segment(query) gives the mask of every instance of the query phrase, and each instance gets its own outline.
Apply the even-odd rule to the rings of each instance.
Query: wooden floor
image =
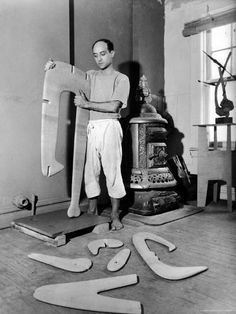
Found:
[[[108,296],[140,301],[143,307],[143,314],[157,314],[228,313],[236,313],[236,212],[228,213],[225,209],[208,207],[205,211],[199,213],[171,223],[156,227],[142,226],[137,226],[127,223],[122,231],[98,235],[90,233],[83,236],[72,238],[64,247],[52,247],[43,242],[12,229],[0,230],[0,314],[36,314],[99,313],[60,307],[37,301],[33,297],[33,293],[36,288],[48,284],[78,281],[130,274],[137,274],[139,278],[139,284],[110,291],[103,294]],[[178,247],[174,252],[168,253],[166,248],[154,243],[148,242],[149,247],[158,254],[161,260],[167,263],[179,266],[186,266],[205,265],[209,267],[207,271],[194,277],[178,281],[168,281],[153,274],[134,249],[131,240],[132,234],[138,231],[147,231],[155,233],[174,243]],[[119,249],[101,249],[98,256],[92,256],[87,249],[88,242],[98,238],[114,238],[122,240],[126,246],[132,250],[131,256],[126,266],[115,274],[107,272],[106,266],[109,261]],[[33,252],[68,257],[89,257],[93,262],[93,267],[88,271],[80,274],[70,273],[29,259],[27,255]]]

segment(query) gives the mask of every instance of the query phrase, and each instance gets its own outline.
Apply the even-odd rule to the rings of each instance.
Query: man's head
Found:
[[[114,46],[112,42],[110,40],[106,39],[99,39],[93,44],[92,48],[93,54],[95,61],[100,69],[104,70],[112,65],[113,58],[115,53],[114,50]]]

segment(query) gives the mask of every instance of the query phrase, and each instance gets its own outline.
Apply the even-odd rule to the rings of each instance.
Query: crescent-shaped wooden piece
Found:
[[[105,278],[86,281],[56,284],[48,285],[37,288],[34,293],[34,297],[38,300],[48,303],[65,307],[83,310],[112,313],[141,314],[142,311],[140,302],[104,296],[97,293],[138,283],[138,279],[136,274],[122,276]]]
[[[92,262],[90,259],[86,258],[77,258],[73,259],[69,258],[65,258],[36,253],[32,253],[27,256],[32,259],[52,266],[65,270],[73,272],[82,272],[86,271],[92,266]]]
[[[129,258],[131,253],[130,249],[126,248],[125,248],[120,251],[111,259],[107,265],[107,269],[112,272],[118,271],[119,270],[124,267],[124,266],[127,262]]]
[[[46,71],[44,81],[43,95],[42,114],[41,143],[41,166],[43,175],[49,177],[61,171],[65,167],[55,159],[57,136],[60,98],[63,91],[69,91],[78,94],[82,90],[89,99],[90,92],[90,82],[87,78],[86,73],[71,65],[63,62],[55,61],[55,68]],[[79,206],[80,194],[83,176],[83,172],[87,139],[87,126],[89,118],[89,111],[78,107],[76,109],[76,121],[74,141],[73,170],[72,182],[71,203],[68,212],[68,217],[75,217],[79,216],[81,212]]]
[[[208,269],[208,267],[204,266],[183,267],[179,267],[166,264],[160,261],[158,256],[154,252],[150,251],[146,243],[146,240],[151,240],[164,245],[168,247],[170,252],[176,249],[176,246],[163,238],[152,233],[144,232],[139,232],[134,234],[132,238],[133,243],[136,249],[141,256],[154,273],[163,278],[171,280],[178,280],[187,278],[195,275],[204,271]]]
[[[104,247],[114,248],[118,248],[122,246],[123,246],[123,242],[119,241],[121,240],[111,239],[97,239],[99,240],[95,240],[88,243],[88,247],[89,251],[94,255],[97,255],[99,251],[100,248],[106,248]]]

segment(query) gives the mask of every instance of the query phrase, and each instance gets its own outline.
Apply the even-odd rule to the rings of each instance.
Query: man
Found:
[[[107,39],[100,39],[93,44],[92,49],[94,58],[99,70],[92,70],[87,72],[91,83],[91,90],[90,99],[88,100],[82,91],[75,98],[75,105],[85,109],[90,110],[90,120],[87,128],[88,136],[85,169],[84,173],[85,187],[85,191],[89,201],[89,206],[88,213],[97,214],[97,207],[98,197],[101,192],[99,181],[100,172],[102,166],[106,179],[106,184],[109,196],[110,196],[112,209],[111,214],[112,225],[111,226],[112,230],[120,230],[123,226],[119,218],[119,212],[120,200],[126,194],[121,174],[122,146],[122,138],[123,136],[121,126],[118,120],[120,117],[120,110],[126,107],[130,86],[128,77],[113,68],[113,60],[115,53],[113,43]],[[53,67],[53,64],[47,64],[46,69]]]

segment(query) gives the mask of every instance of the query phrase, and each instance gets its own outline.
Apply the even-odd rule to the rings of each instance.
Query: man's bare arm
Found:
[[[122,102],[118,101],[118,100],[103,102],[95,102],[87,100],[87,99],[83,92],[81,91],[80,95],[75,96],[75,100],[74,101],[75,105],[85,109],[101,112],[118,113],[120,108],[122,107]]]

